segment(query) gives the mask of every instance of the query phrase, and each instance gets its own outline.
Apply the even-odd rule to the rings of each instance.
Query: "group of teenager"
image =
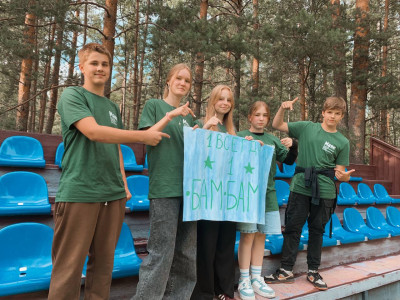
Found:
[[[251,104],[248,115],[249,129],[235,133],[233,122],[234,100],[231,88],[225,85],[215,85],[209,96],[205,117],[197,120],[188,103],[180,104],[191,90],[192,76],[190,68],[184,64],[176,64],[167,75],[163,99],[151,99],[145,102],[139,124],[139,130],[124,130],[118,106],[104,96],[104,87],[110,76],[111,55],[101,44],[89,43],[79,51],[79,67],[84,77],[84,85],[66,88],[60,98],[57,108],[60,115],[65,152],[62,161],[62,173],[57,194],[54,215],[55,224],[52,252],[53,268],[48,299],[79,299],[82,270],[87,259],[85,286],[85,300],[109,299],[115,249],[123,223],[126,201],[132,197],[127,185],[119,143],[146,143],[149,170],[150,232],[147,247],[148,254],[141,264],[134,300],[165,299],[232,299],[234,295],[235,271],[234,245],[237,230],[241,232],[238,255],[240,273],[238,292],[241,299],[255,299],[255,293],[271,299],[276,294],[268,284],[294,281],[293,271],[302,228],[307,220],[309,229],[309,239],[307,256],[308,270],[307,278],[316,288],[323,290],[329,288],[318,272],[321,259],[322,237],[336,203],[336,190],[334,177],[341,181],[347,181],[354,170],[346,171],[345,166],[349,165],[349,141],[336,129],[346,110],[345,100],[337,97],[327,97],[322,110],[322,124],[307,121],[284,123],[284,111],[291,110],[297,100],[282,102],[271,126],[291,136],[281,140],[264,130],[271,119],[269,108],[265,102],[257,101]],[[261,145],[269,145],[275,148],[272,159],[270,173],[264,175],[268,183],[265,200],[265,224],[256,224],[201,220],[197,222],[182,222],[184,149],[183,126],[217,131],[259,141]],[[275,273],[265,277],[261,276],[266,234],[281,234],[281,223],[274,181],[277,161],[292,165],[298,159],[285,216],[284,241],[280,266]]]

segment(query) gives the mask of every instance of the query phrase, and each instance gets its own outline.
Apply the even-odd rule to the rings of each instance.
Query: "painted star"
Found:
[[[206,169],[207,167],[211,169],[212,169],[212,163],[214,163],[214,161],[211,161],[209,155],[205,161],[204,160],[205,166]]]
[[[246,169],[246,174],[249,173],[254,174],[252,173],[253,169],[256,169],[252,167],[251,168],[250,161],[247,166],[243,167]]]

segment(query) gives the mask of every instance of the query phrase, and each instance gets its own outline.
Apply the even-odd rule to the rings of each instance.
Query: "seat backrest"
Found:
[[[389,197],[390,197],[387,191],[383,185],[379,184],[375,184],[374,187],[374,193],[377,198],[381,199],[385,199]]]
[[[27,159],[44,159],[43,150],[41,143],[36,139],[32,137],[24,136],[13,136],[6,138],[3,142],[0,147],[0,155],[5,158],[10,159],[26,158]]]
[[[346,208],[343,213],[344,222],[347,228],[352,231],[357,231],[361,229],[361,228],[365,228],[366,225],[363,218],[359,212],[354,208]]]
[[[147,152],[145,156],[144,168],[148,169],[148,165]]]
[[[400,227],[400,212],[397,208],[392,206],[388,206],[386,209],[386,219],[388,224],[396,227]]]
[[[285,198],[287,202],[287,200],[289,196],[290,191],[290,187],[288,183],[282,180],[275,180],[275,185],[276,193],[278,200],[278,202],[282,202]]]
[[[6,266],[14,267],[19,267],[30,266],[40,260],[47,260],[49,265],[51,262],[51,250],[53,238],[53,229],[46,225],[37,223],[19,223],[10,225],[0,230],[0,269]]]
[[[293,165],[288,165],[284,163],[283,164],[283,173],[288,175],[293,176],[295,171],[296,165],[296,163],[291,164]]]
[[[132,195],[137,195],[135,196],[142,195],[148,195],[149,191],[149,177],[144,175],[134,175],[127,177],[127,182],[128,188]]]
[[[137,165],[137,164],[134,152],[130,147],[125,145],[121,144],[121,151],[123,156],[124,164],[132,164]]]
[[[332,219],[332,232],[343,229],[342,225],[341,225],[340,221],[337,216],[336,213],[333,213],[331,216],[331,220],[329,220],[325,226],[325,233],[329,233],[330,231],[330,225]]]
[[[58,146],[56,151],[55,158],[55,164],[59,166],[61,168],[62,159],[64,152],[64,144],[62,141]]]
[[[341,197],[346,198],[353,198],[357,196],[353,188],[350,184],[346,182],[341,182],[339,188],[339,193]]]
[[[135,252],[134,244],[132,235],[130,230],[127,224],[124,222],[122,225],[121,231],[118,242],[116,248],[115,253],[116,257],[117,255],[126,254],[130,252]]]
[[[381,228],[386,224],[387,226],[387,223],[384,217],[380,211],[380,210],[375,207],[371,206],[370,208],[369,206],[366,212],[367,224],[371,226],[369,227],[376,228]]]
[[[375,198],[371,190],[367,184],[363,183],[359,183],[357,188],[358,190],[358,196],[364,199],[366,199]]]
[[[48,198],[48,190],[46,182],[44,178],[40,175],[36,173],[24,171],[16,171],[14,172],[10,172],[5,174],[0,177],[0,198],[11,200],[14,198],[19,198],[27,200],[44,200]]]

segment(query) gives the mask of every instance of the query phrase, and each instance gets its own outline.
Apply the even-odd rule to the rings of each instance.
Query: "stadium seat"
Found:
[[[266,235],[265,245],[265,249],[269,250],[273,255],[278,254],[280,254],[282,251],[283,244],[284,238],[282,234],[272,235],[268,235],[270,234]],[[298,249],[301,250],[305,249],[304,248],[304,245],[302,241],[301,242],[300,240]]]
[[[341,182],[339,188],[339,193],[337,199],[337,205],[354,205],[359,201],[357,196],[353,188],[350,184],[346,182]]]
[[[124,167],[126,171],[135,171],[139,172],[143,171],[144,168],[143,165],[139,165],[137,164],[134,152],[131,148],[125,145],[121,144],[121,150],[123,157],[124,163]]]
[[[62,141],[58,146],[56,151],[55,158],[55,164],[59,166],[60,170],[62,167],[62,159],[64,152],[64,144]]]
[[[237,260],[238,258],[238,250],[240,239],[240,232],[238,231],[236,231],[235,247],[234,249],[235,257]]]
[[[4,174],[0,178],[0,216],[21,215],[28,215],[51,214],[51,206],[48,199],[48,191],[46,182],[42,176],[35,173],[23,171],[17,171]]]
[[[283,173],[281,172],[278,164],[276,164],[276,168],[275,177],[278,178],[283,178]]]
[[[149,188],[149,177],[144,175],[134,175],[127,177],[128,188],[132,195],[132,198],[126,203],[126,207],[129,207],[130,211],[148,211],[149,209],[150,202],[148,198]]]
[[[376,230],[380,230],[389,232],[392,236],[396,236],[400,235],[400,228],[389,225],[386,221],[380,210],[375,207],[371,206],[370,208],[369,206],[366,212],[367,226],[371,228]]]
[[[338,243],[337,244],[337,239],[332,236],[330,239],[329,235],[329,231],[328,230],[328,235],[324,234],[323,237],[323,242],[322,247],[336,246]],[[307,223],[307,220],[302,229],[302,231],[300,239],[303,244],[308,244],[309,234],[308,221]]]
[[[376,204],[385,204],[396,203],[400,203],[400,199],[397,199],[390,197],[386,189],[383,185],[379,184],[375,184],[374,187],[374,194],[377,199],[376,202]]]
[[[289,193],[290,193],[289,184],[286,182],[282,180],[275,180],[275,186],[278,203],[279,206],[281,206],[288,203]]]
[[[330,223],[332,220],[332,237],[333,237],[340,241],[341,244],[347,244],[352,243],[361,242],[365,241],[365,236],[364,234],[351,232],[344,229],[343,228],[336,214],[334,214],[336,213],[332,214],[331,220],[326,224],[325,228],[325,232],[324,234],[329,236],[330,227]]]
[[[45,162],[42,145],[37,139],[31,137],[23,136],[11,136],[4,140],[0,147],[0,166],[22,167],[26,167],[45,168]]]
[[[282,164],[283,166],[283,170],[284,176],[287,176],[287,178],[290,178],[294,176],[296,165],[295,161],[292,165],[289,165],[284,163]]]
[[[148,165],[147,152],[145,156],[144,169],[148,169]]]
[[[388,232],[384,231],[380,231],[369,228],[365,223],[363,218],[359,212],[354,208],[346,208],[344,211],[343,215],[344,219],[343,227],[347,230],[352,232],[361,233],[367,236],[369,240],[384,238],[388,237]]]
[[[359,183],[358,186],[358,190],[357,197],[358,195],[358,200],[357,204],[372,204],[376,202],[376,198],[373,194],[371,190],[367,184],[363,183]]]
[[[386,209],[386,220],[388,224],[397,228],[400,228],[400,212],[397,208],[392,206],[388,206]]]
[[[18,223],[6,227],[0,230],[0,296],[4,296],[45,290],[49,288],[52,266],[51,252],[53,236],[53,229],[43,224],[35,223]]]

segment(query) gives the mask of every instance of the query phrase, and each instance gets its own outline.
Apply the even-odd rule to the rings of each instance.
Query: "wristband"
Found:
[[[169,121],[172,121],[172,119],[169,114],[169,112],[167,112],[165,116],[166,116]]]

